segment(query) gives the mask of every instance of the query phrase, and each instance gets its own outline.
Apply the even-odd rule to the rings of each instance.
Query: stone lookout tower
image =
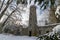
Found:
[[[30,5],[30,10],[29,21],[29,31],[31,31],[31,35],[33,36],[37,34],[37,21],[36,10],[36,6],[32,5],[31,7]]]

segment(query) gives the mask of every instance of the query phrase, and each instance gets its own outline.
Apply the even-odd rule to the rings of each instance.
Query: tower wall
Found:
[[[34,35],[32,36],[37,35],[37,21],[36,10],[36,6],[32,5],[31,7],[30,5],[30,10],[29,21],[29,31],[31,31],[31,34]]]

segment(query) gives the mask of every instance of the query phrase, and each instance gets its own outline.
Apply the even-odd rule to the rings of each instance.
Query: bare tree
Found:
[[[3,11],[1,8],[2,12],[0,14],[0,20],[1,18],[4,14],[7,9],[12,2],[12,0],[8,0],[5,8],[4,9]],[[2,4],[3,4],[3,3],[2,2]],[[1,4],[1,6],[2,6],[2,5]]]
[[[7,10],[9,6],[13,1],[14,0],[8,0],[6,4],[6,7],[2,10],[4,3],[5,0],[2,2],[0,9],[1,7],[2,12],[0,11],[1,12],[0,15],[0,21],[3,15],[4,15]],[[20,13],[20,11],[16,9],[18,9],[18,4],[15,9],[14,7],[14,10],[11,11],[9,15],[8,15],[6,19],[0,26],[0,29],[1,31],[7,21],[16,10]]]

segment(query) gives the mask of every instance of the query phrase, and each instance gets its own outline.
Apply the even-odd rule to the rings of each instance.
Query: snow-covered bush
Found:
[[[57,26],[53,28],[53,33],[57,33],[60,34],[60,25],[57,25]]]
[[[40,35],[37,40],[39,39],[42,40],[60,40],[60,25],[58,25],[52,29],[53,31],[46,34]]]
[[[60,4],[59,7],[58,5],[55,13],[56,17],[60,20]]]
[[[37,38],[37,40],[59,40],[58,35],[56,33],[52,35],[46,34],[42,35]]]

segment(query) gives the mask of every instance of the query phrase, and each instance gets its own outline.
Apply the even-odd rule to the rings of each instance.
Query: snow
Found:
[[[57,18],[59,18],[60,12],[60,5],[58,6],[57,7],[55,14]]]
[[[60,35],[60,25],[57,25],[57,26],[53,28],[53,32],[55,33],[59,33]]]
[[[17,36],[9,34],[10,35],[4,34],[0,34],[0,40],[36,40],[37,38],[38,37],[34,37],[24,36]]]
[[[4,22],[7,18],[9,16],[3,15],[0,21],[0,23],[4,23]]]

